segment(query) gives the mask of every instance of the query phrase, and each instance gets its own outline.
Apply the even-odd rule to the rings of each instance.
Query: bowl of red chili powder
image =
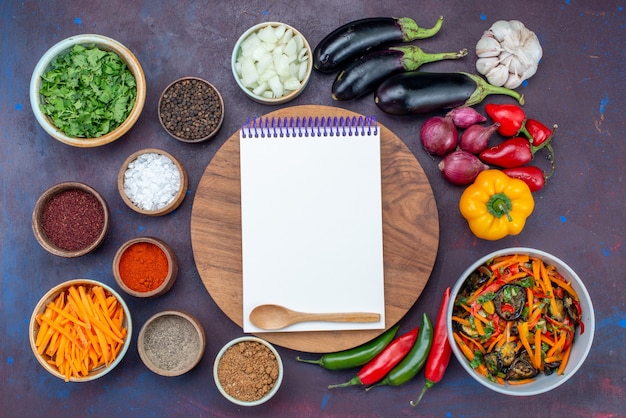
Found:
[[[54,255],[69,258],[82,256],[96,249],[104,241],[109,229],[109,210],[105,199],[92,187],[80,182],[64,182],[55,185],[44,192],[36,202],[32,215],[32,226],[35,237],[43,248]]]
[[[177,278],[178,266],[176,255],[172,248],[162,240],[154,237],[137,237],[126,242],[118,249],[113,262],[113,273],[116,281],[120,288],[130,295],[143,298],[161,296],[170,290]]]

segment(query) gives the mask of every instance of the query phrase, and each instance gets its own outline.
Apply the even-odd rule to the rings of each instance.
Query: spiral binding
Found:
[[[329,117],[285,117],[281,118],[271,117],[249,118],[247,124],[242,125],[241,132],[241,138],[266,138],[299,137],[368,136],[378,134],[378,126],[375,116],[366,117],[362,116],[344,117]]]

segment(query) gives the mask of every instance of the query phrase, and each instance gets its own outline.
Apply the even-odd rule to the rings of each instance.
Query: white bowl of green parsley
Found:
[[[41,57],[33,72],[30,85],[30,100],[32,109],[38,122],[49,135],[66,144],[78,147],[94,147],[107,144],[121,137],[132,127],[139,117],[143,109],[146,93],[146,81],[141,65],[132,52],[119,42],[105,36],[93,34],[81,34],[64,39],[53,46]]]

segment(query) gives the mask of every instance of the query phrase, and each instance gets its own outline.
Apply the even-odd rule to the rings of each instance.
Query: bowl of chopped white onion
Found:
[[[289,25],[278,22],[265,22],[251,27],[241,35],[234,47],[231,61],[233,74],[237,83],[244,93],[256,102],[267,104],[283,104],[297,97],[306,87],[312,71],[311,48],[305,37],[297,30]]]

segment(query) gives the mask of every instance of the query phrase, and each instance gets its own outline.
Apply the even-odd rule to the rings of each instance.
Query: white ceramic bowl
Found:
[[[264,22],[251,27],[242,34],[236,43],[233,50],[231,60],[231,66],[233,75],[238,85],[245,94],[253,100],[259,103],[272,105],[283,104],[294,99],[302,93],[309,81],[312,71],[312,50],[306,38],[296,29],[289,25],[279,22]],[[292,31],[295,37],[297,35],[302,38],[306,50],[307,62],[306,72],[302,80],[298,89],[290,91],[279,97],[270,98],[254,93],[252,89],[246,86],[243,82],[237,70],[237,63],[238,59],[241,54],[241,45],[249,36],[262,30],[269,26],[275,28],[283,26]]]
[[[213,373],[215,383],[220,393],[227,399],[233,403],[242,406],[256,406],[266,402],[274,396],[280,388],[283,378],[283,365],[280,355],[272,345],[266,341],[256,337],[250,336],[243,336],[230,341],[220,350],[215,359]],[[220,362],[228,349],[237,344],[247,342],[255,342],[264,345],[269,349],[276,359],[278,367],[278,375],[273,386],[270,391],[261,398],[253,401],[244,401],[235,397],[230,395],[224,388],[219,378],[219,370]]]
[[[541,259],[548,265],[553,265],[566,281],[570,282],[572,287],[578,295],[582,309],[582,321],[584,325],[584,333],[578,326],[569,360],[563,374],[559,376],[556,372],[550,375],[538,374],[533,382],[515,385],[505,384],[503,385],[489,380],[475,371],[471,366],[454,339],[452,321],[448,320],[447,329],[449,339],[453,353],[464,369],[478,382],[484,386],[499,393],[516,396],[526,396],[535,395],[547,392],[563,384],[572,377],[584,362],[591,348],[595,330],[595,321],[592,301],[581,279],[570,267],[557,257],[537,249],[522,247],[514,247],[496,251],[486,255],[478,260],[463,272],[451,291],[450,302],[447,311],[447,317],[451,318],[454,306],[454,302],[466,278],[480,266],[493,258],[506,255],[519,254],[524,254]]]
[[[124,300],[116,291],[106,284],[94,280],[86,279],[74,279],[58,284],[48,291],[40,300],[34,309],[30,320],[29,329],[29,337],[31,348],[37,360],[49,373],[58,378],[64,380],[64,375],[60,373],[56,366],[49,364],[47,355],[38,353],[36,342],[40,327],[37,321],[37,315],[45,311],[48,304],[56,299],[61,292],[67,289],[71,286],[101,286],[107,294],[114,296],[122,307],[124,312],[124,318],[122,324],[126,329],[126,333],[123,339],[123,344],[113,362],[107,366],[101,366],[90,371],[86,376],[72,377],[68,380],[71,382],[88,382],[99,378],[110,372],[120,364],[130,345],[132,336],[132,321],[130,311]]]
[[[66,38],[53,46],[40,58],[33,72],[30,83],[30,103],[36,119],[43,129],[54,138],[66,144],[77,147],[94,147],[104,145],[114,141],[126,133],[135,123],[143,110],[146,94],[146,80],[140,63],[131,51],[118,41],[101,35],[93,34],[81,34]],[[95,46],[103,50],[115,52],[127,66],[135,78],[137,91],[135,103],[127,119],[113,131],[96,138],[76,138],[68,136],[54,125],[51,119],[40,110],[39,105],[43,99],[40,94],[41,84],[41,78],[48,70],[52,62],[61,54],[65,54],[76,44],[87,46]]]

